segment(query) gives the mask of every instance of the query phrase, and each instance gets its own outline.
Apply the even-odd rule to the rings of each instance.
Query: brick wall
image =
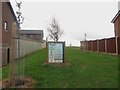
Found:
[[[115,36],[120,37],[120,14],[116,20],[115,20],[114,24]]]
[[[0,0],[0,66],[2,66],[2,2]]]
[[[10,3],[6,2],[1,2],[0,5],[1,9],[0,7],[1,10],[0,11],[2,11],[2,13],[0,13],[1,15],[0,16],[2,16],[2,20],[0,20],[2,22],[0,23],[2,28],[0,31],[0,34],[3,34],[1,35],[0,36],[0,43],[1,47],[0,45],[1,51],[1,53],[2,57],[1,55],[2,59],[1,57],[2,65],[2,66],[7,64],[8,62],[8,47],[10,52],[11,51],[10,47],[11,49],[11,42],[12,34],[16,33],[16,29],[13,29],[13,23],[17,21],[15,19],[14,12],[12,10],[12,6],[11,8]],[[7,22],[7,30],[4,29],[3,26],[4,25],[3,22]]]
[[[2,36],[3,40],[2,39],[3,47],[11,47],[10,44],[11,46],[11,41],[12,29],[12,25],[14,21],[15,23],[15,20],[11,11],[7,3],[6,2],[2,2],[2,24],[5,20],[8,24],[8,27],[6,32],[3,28],[2,32]]]

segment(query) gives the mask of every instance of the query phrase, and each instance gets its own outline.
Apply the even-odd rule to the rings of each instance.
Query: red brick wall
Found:
[[[0,66],[2,66],[2,22],[1,24],[2,18],[2,2],[0,0]]]
[[[38,35],[32,34],[26,34],[28,35],[22,34],[21,33],[21,37],[25,37],[31,39],[38,41],[41,41],[42,43],[43,39],[43,35],[37,34]],[[32,37],[30,36],[32,35]]]
[[[3,28],[2,32],[3,30],[2,35],[3,41],[2,39],[3,47],[10,47],[11,43],[12,27],[12,23],[15,21],[9,7],[7,3],[5,2],[3,2],[2,5],[2,24],[4,20],[5,21],[8,23],[8,29],[6,32]]]
[[[2,47],[2,23],[0,22],[0,47]],[[0,21],[3,21],[2,20],[2,2],[0,0]]]
[[[43,36],[41,35],[32,35],[32,38],[31,35],[26,35],[26,38],[28,38],[39,41],[43,41]]]
[[[11,43],[12,29],[12,25],[14,21],[15,23],[15,20],[10,8],[9,7],[7,2],[2,2],[2,27],[3,27],[3,22],[6,21],[8,24],[7,32],[6,30],[5,32],[4,28],[2,28],[2,63],[4,65],[8,64],[7,63],[7,48],[10,48],[11,47]]]
[[[120,37],[120,14],[116,20],[115,20],[114,24],[115,36]]]
[[[2,62],[2,66],[6,65],[7,63],[7,52],[6,48],[2,48],[2,60],[3,58]]]

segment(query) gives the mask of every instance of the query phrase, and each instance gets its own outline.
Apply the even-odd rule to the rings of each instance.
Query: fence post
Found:
[[[105,37],[105,53],[107,53],[107,39]]]
[[[86,51],[88,51],[88,41],[86,41]]]
[[[49,55],[48,48],[48,40],[46,43],[46,63],[47,65],[49,61],[48,60],[48,53]]]
[[[116,47],[116,53],[118,56],[118,43],[117,36],[115,37]]]
[[[99,52],[99,40],[97,40],[97,52]]]
[[[93,51],[93,41],[91,39],[91,51]]]
[[[83,42],[84,46],[83,44],[84,48],[83,50],[86,51],[86,41],[84,40]]]

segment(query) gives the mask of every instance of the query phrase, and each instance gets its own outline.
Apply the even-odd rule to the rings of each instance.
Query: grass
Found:
[[[29,56],[25,57],[25,61],[24,59],[25,65],[25,72],[24,70],[25,76],[31,77],[34,81],[35,79],[36,83],[35,87],[38,88],[117,88],[118,86],[118,57],[116,56],[102,54],[98,53],[90,52],[84,52],[79,50],[79,48],[66,48],[66,65],[61,65],[45,64],[46,54],[46,50],[44,49],[41,50],[36,52]],[[3,79],[8,78],[8,67],[10,66],[7,66],[3,67]]]

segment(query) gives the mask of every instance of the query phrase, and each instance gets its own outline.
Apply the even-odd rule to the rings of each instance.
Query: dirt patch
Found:
[[[20,78],[16,77],[18,78],[14,78],[14,80],[12,80],[12,82],[10,84],[8,79],[2,81],[2,88],[34,88],[34,86],[36,82],[29,77],[18,77]]]

